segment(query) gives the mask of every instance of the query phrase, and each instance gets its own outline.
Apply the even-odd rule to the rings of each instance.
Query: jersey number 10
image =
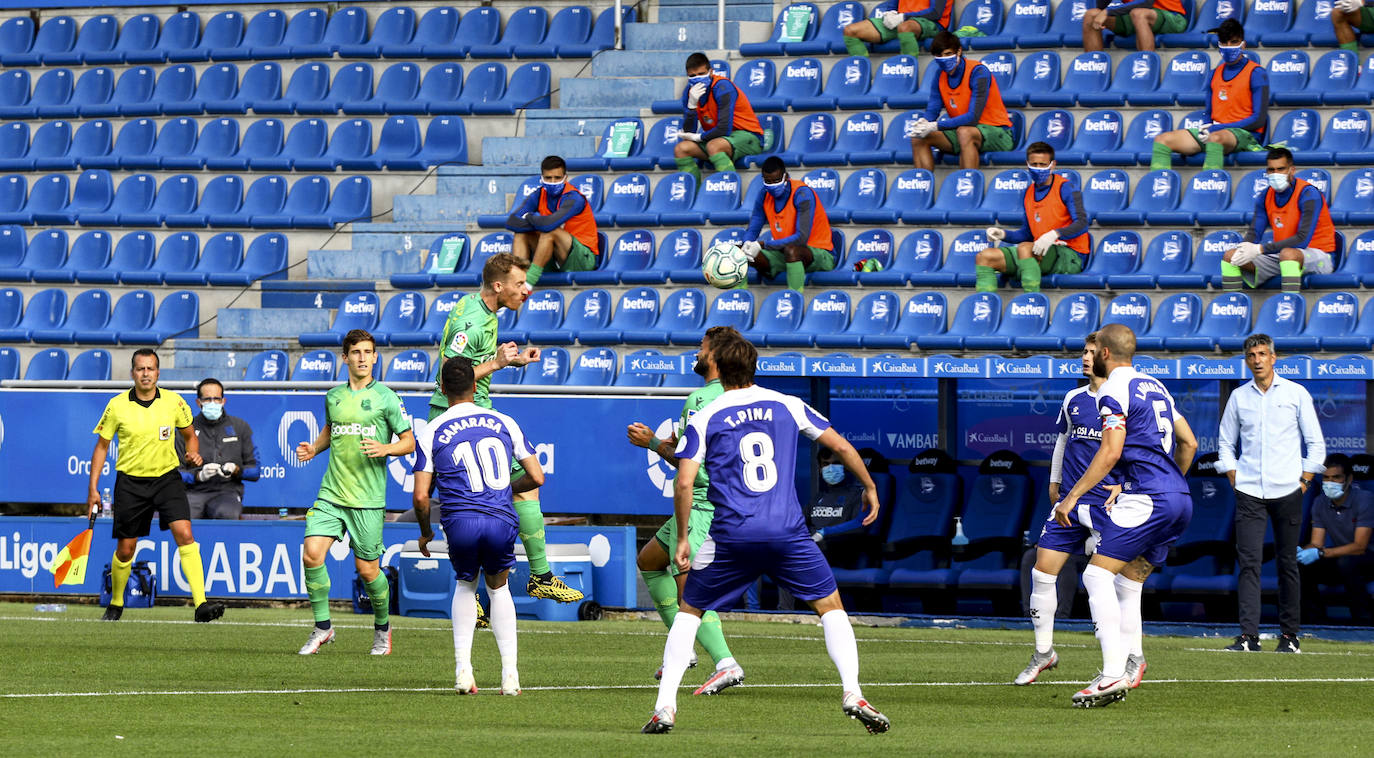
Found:
[[[466,471],[469,486],[474,493],[486,491],[486,489],[497,490],[505,489],[510,483],[510,466],[501,440],[494,437],[486,437],[477,441],[475,447],[471,441],[463,441],[454,447],[451,454],[453,462]]]

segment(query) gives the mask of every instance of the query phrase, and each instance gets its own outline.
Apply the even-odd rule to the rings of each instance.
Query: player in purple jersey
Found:
[[[1097,549],[1083,575],[1095,628],[1103,653],[1103,673],[1072,697],[1076,707],[1106,706],[1124,698],[1133,683],[1125,668],[1133,649],[1139,649],[1140,622],[1136,595],[1153,568],[1164,563],[1170,545],[1182,535],[1192,516],[1192,502],[1184,476],[1198,447],[1189,423],[1178,412],[1169,393],[1158,380],[1132,368],[1136,335],[1125,325],[1110,324],[1098,332],[1098,353],[1094,360],[1094,373],[1107,378],[1099,390],[1097,403],[1102,422],[1102,442],[1090,465],[1055,510],[1056,522],[1067,527],[1081,499],[1110,474],[1123,489],[1114,504],[1093,511],[1093,526],[1102,534]],[[1137,608],[1134,618],[1122,609]]]
[[[517,666],[516,612],[507,582],[510,569],[515,565],[514,545],[518,537],[518,517],[513,505],[513,494],[542,486],[544,473],[517,423],[506,415],[474,404],[475,378],[471,359],[453,356],[443,363],[441,381],[450,408],[429,423],[417,439],[413,503],[421,533],[419,550],[429,557],[431,482],[440,507],[440,517],[457,583],[451,611],[456,663],[456,689],[460,695],[477,693],[471,663],[471,649],[477,618],[476,594],[478,572],[485,574],[490,604],[490,623],[502,659],[502,695],[518,695],[520,690]],[[524,467],[525,475],[515,482],[510,481],[511,465],[516,460]]]
[[[666,733],[675,726],[677,689],[688,665],[703,612],[729,610],[760,576],[767,575],[798,599],[807,602],[820,617],[828,653],[839,671],[843,687],[842,712],[861,721],[872,734],[889,730],[890,720],[864,700],[858,681],[858,651],[852,627],[842,605],[834,576],[821,551],[808,533],[793,481],[799,434],[828,447],[864,487],[865,526],[876,520],[880,507],[875,484],[854,447],[830,426],[828,421],[799,399],[753,385],[757,354],[754,346],[733,332],[711,340],[711,352],[725,392],[692,416],[677,446],[678,470],[674,494],[677,540],[672,556],[682,571],[691,568],[665,647],[663,671],[653,717],[641,730],[646,733]],[[709,535],[693,557],[688,535],[695,475],[703,465],[710,479],[707,497],[715,509]]]

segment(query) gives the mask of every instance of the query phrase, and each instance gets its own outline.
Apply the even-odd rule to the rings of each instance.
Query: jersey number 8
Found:
[[[739,445],[739,453],[744,465],[743,472],[744,483],[751,491],[761,493],[771,491],[777,483],[778,473],[774,458],[774,447],[772,439],[766,434],[761,432],[750,432],[741,437]]]
[[[510,467],[501,441],[493,437],[486,437],[477,441],[475,448],[471,441],[464,441],[455,446],[452,452],[452,459],[455,464],[461,466],[467,473],[468,484],[474,493],[489,490],[500,490],[506,488],[510,480]]]

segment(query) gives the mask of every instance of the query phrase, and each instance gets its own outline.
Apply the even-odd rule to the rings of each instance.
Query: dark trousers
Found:
[[[1339,586],[1344,588],[1345,602],[1355,623],[1369,624],[1371,620],[1371,599],[1367,584],[1374,579],[1374,553],[1367,553],[1322,559],[1301,568],[1302,582],[1303,616],[1310,621],[1325,620],[1329,618],[1319,590],[1320,585]]]
[[[1278,605],[1281,633],[1297,635],[1300,627],[1301,583],[1296,554],[1302,517],[1302,491],[1300,487],[1288,494],[1277,498],[1261,499],[1236,491],[1235,537],[1239,569],[1238,590],[1239,620],[1242,634],[1253,635],[1258,634],[1261,610],[1260,570],[1263,559],[1263,546],[1267,521],[1272,520],[1274,534],[1279,583]]]

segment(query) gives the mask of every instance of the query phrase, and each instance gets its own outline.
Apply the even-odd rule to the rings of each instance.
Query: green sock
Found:
[[[115,555],[112,559],[111,567],[112,595],[109,605],[123,607],[127,583],[131,573],[133,561],[122,562]]]
[[[992,292],[997,290],[998,282],[998,272],[989,266],[979,265],[975,265],[975,273],[976,291],[981,292]]]
[[[1205,169],[1221,169],[1224,165],[1224,152],[1223,147],[1220,143],[1208,142],[1205,148],[1205,157],[1203,167]]]
[[[1358,41],[1353,41],[1348,43],[1342,43],[1338,46],[1342,49],[1348,50],[1358,54]]]
[[[385,573],[380,573],[371,581],[366,583],[366,589],[371,602],[374,615],[374,625],[378,628],[386,628],[389,623],[389,584]]]
[[[550,570],[546,555],[546,547],[543,514],[538,500],[520,500],[513,503],[519,522],[519,536],[524,546],[532,577],[548,574]]]
[[[544,267],[536,264],[531,264],[527,272],[526,281],[529,285],[533,286],[537,284],[544,271]]]
[[[1299,292],[1301,287],[1303,263],[1299,261],[1284,260],[1280,262],[1281,290],[1285,292]]]
[[[868,57],[870,53],[867,45],[864,41],[854,37],[846,36],[843,38],[847,53],[852,56]]]
[[[805,265],[800,261],[786,263],[786,278],[788,288],[800,292],[803,290],[805,282]]]
[[[655,607],[665,625],[670,628],[679,608],[678,597],[678,590],[675,578],[671,576],[667,570],[661,571],[640,571]]]
[[[735,171],[735,165],[732,157],[723,152],[709,155],[709,161],[717,172],[731,171]],[[702,178],[698,175],[698,181]]]
[[[697,639],[712,658],[714,663],[718,664],[723,660],[732,656],[723,634],[720,618],[715,611],[707,611],[702,616],[702,622],[698,630]]]
[[[1172,162],[1172,151],[1167,145],[1155,141],[1152,145],[1152,156],[1150,164],[1150,170],[1161,170],[1171,168]]]
[[[314,618],[317,623],[330,621],[329,594],[331,585],[327,569],[324,565],[316,567],[305,566],[304,570],[306,587]]]
[[[698,163],[695,158],[685,157],[676,157],[675,163],[678,170],[692,175],[699,184],[702,178]]]
[[[919,54],[920,48],[919,42],[914,32],[900,32],[896,35],[899,42],[899,49],[901,54],[915,56]]]
[[[1042,273],[1039,261],[1032,257],[1018,261],[1018,272],[1023,291],[1028,292],[1040,292]]]
[[[1240,291],[1242,284],[1242,272],[1239,267],[1229,262],[1223,260],[1220,264],[1220,269],[1222,276],[1222,290],[1229,292]]]

